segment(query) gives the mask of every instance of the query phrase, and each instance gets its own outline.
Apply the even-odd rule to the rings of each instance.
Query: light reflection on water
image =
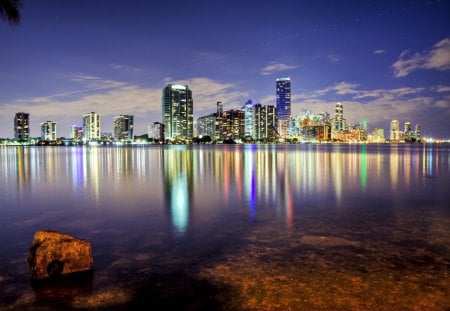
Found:
[[[97,251],[100,262],[95,282],[103,275],[105,280],[114,281],[105,275],[127,254],[136,258],[153,258],[151,254],[174,254],[180,249],[191,249],[194,262],[205,255],[194,255],[202,249],[208,254],[209,249],[228,242],[240,246],[246,239],[229,232],[251,231],[262,224],[283,231],[294,236],[309,226],[316,230],[330,233],[329,229],[350,225],[333,223],[336,215],[349,213],[348,221],[357,223],[349,211],[361,210],[381,226],[393,219],[396,225],[404,223],[404,209],[429,213],[448,220],[450,161],[448,146],[416,145],[225,145],[221,146],[177,146],[121,148],[83,147],[36,148],[0,147],[0,186],[2,193],[0,224],[0,242],[9,253],[0,253],[0,276],[0,289],[2,280],[27,277],[26,263],[20,263],[18,272],[8,272],[13,257],[16,262],[22,256],[35,230],[42,228],[55,229],[81,235],[98,243]],[[437,218],[433,217],[423,230],[431,230]],[[230,240],[214,241],[228,235]],[[285,243],[295,243],[287,235]],[[272,236],[260,237],[271,242]],[[171,261],[162,255],[161,262]],[[108,251],[114,252],[113,258],[109,258]],[[312,217],[318,222],[308,224]]]

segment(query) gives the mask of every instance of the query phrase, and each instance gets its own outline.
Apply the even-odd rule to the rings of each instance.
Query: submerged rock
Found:
[[[93,269],[93,260],[91,252],[91,246],[89,241],[75,238],[69,235],[49,230],[39,230],[35,233],[33,241],[28,254],[28,261],[30,265],[32,279],[41,279],[74,273],[89,271]]]

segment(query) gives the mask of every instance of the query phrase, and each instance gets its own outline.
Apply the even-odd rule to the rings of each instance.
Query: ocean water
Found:
[[[123,147],[0,147],[0,309],[12,310],[35,309],[128,309],[133,307],[188,310],[223,309],[233,310],[340,309],[429,309],[444,310],[450,308],[450,150],[449,145],[408,144],[382,145],[307,144],[303,145],[226,145]],[[32,284],[26,257],[34,232],[39,229],[55,230],[91,240],[95,269],[93,275],[54,283]]]

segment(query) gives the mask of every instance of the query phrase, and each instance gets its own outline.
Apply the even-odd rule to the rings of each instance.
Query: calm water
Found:
[[[182,146],[115,148],[71,147],[47,148],[0,147],[0,309],[123,309],[148,306],[164,309],[278,309],[321,308],[450,309],[449,293],[450,247],[450,152],[449,145],[281,145],[277,146],[225,145],[221,146]],[[31,286],[26,255],[36,229],[53,229],[91,240],[96,270],[91,278],[55,285]]]

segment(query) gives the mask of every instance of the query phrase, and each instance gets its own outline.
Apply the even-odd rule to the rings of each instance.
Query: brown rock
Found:
[[[77,239],[67,234],[63,234],[55,231],[45,230],[39,230],[35,233],[33,241],[28,254],[28,261],[30,265],[32,278],[35,279],[41,279],[79,272],[88,271],[93,269],[93,261],[90,242],[86,240]]]

